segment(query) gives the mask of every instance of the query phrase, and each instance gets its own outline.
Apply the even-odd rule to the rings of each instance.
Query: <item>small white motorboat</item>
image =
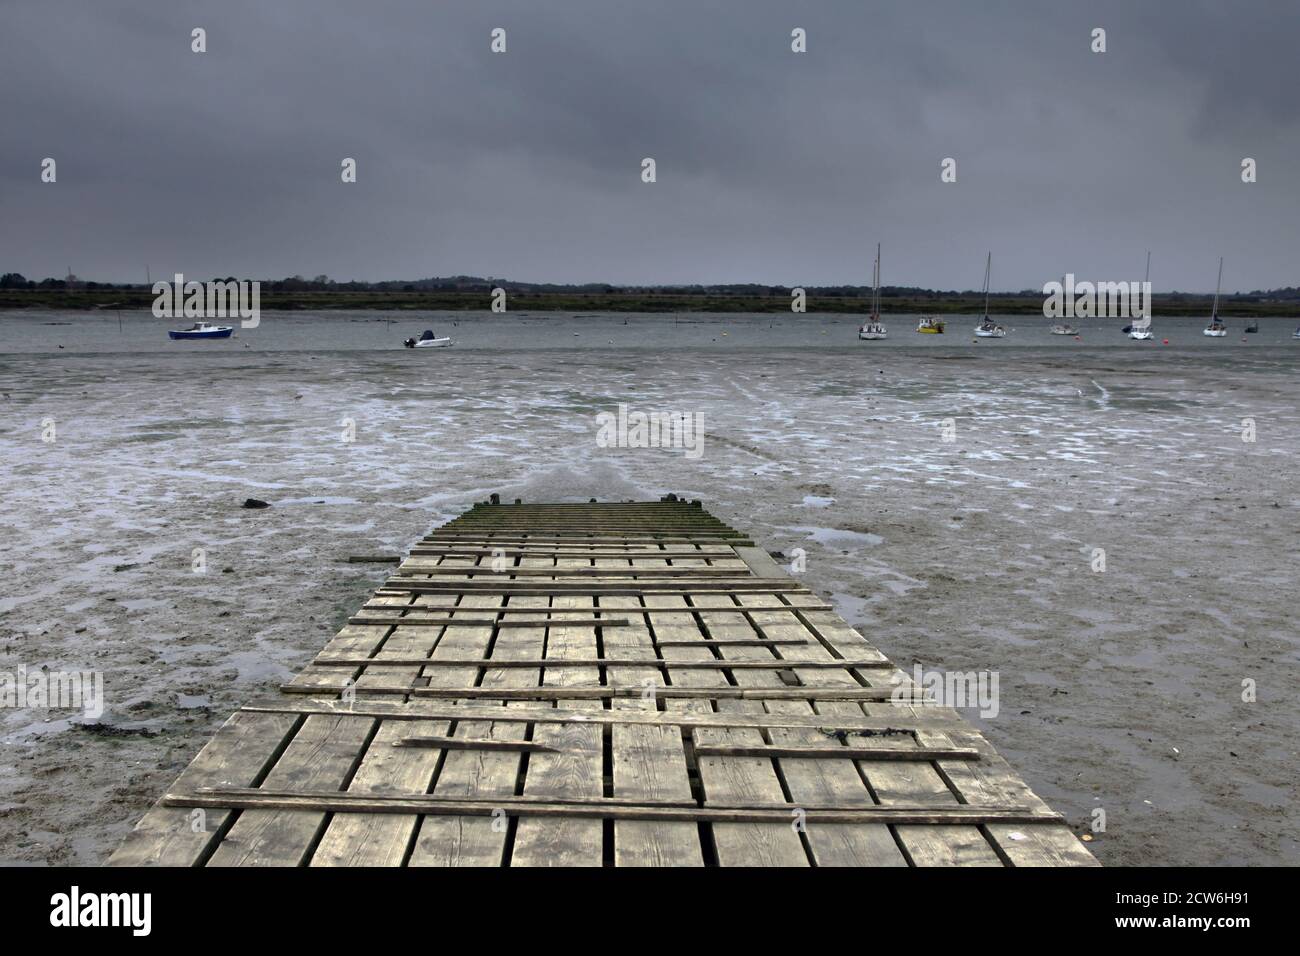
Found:
[[[869,320],[860,327],[858,334],[859,340],[882,340],[887,338],[887,329],[881,322],[879,316],[880,262],[880,245],[878,244],[877,256],[874,269],[874,285],[872,311]]]
[[[1055,325],[1051,327],[1049,334],[1067,336],[1077,336],[1079,333],[1074,327],[1068,324],[1062,325]]]
[[[404,346],[408,348],[427,348],[450,347],[453,343],[451,337],[436,337],[432,330],[425,330],[419,339],[411,338],[404,340]]]
[[[217,326],[201,321],[196,323],[188,329],[178,330],[168,330],[169,337],[174,340],[230,338],[234,327],[226,326]]]

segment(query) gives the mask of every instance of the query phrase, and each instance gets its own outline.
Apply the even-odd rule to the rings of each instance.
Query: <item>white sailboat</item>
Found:
[[[1152,321],[1150,314],[1151,308],[1150,298],[1147,297],[1147,314],[1140,317],[1132,323],[1129,333],[1130,338],[1137,340],[1150,340],[1155,337],[1151,327]],[[1150,252],[1148,249],[1147,258],[1146,273],[1144,279],[1144,285],[1149,279]]]
[[[869,320],[860,327],[858,335],[860,340],[879,340],[887,338],[887,330],[880,321],[879,314],[880,282],[880,244],[878,243],[877,255],[874,266],[872,311]]]
[[[1210,322],[1203,331],[1204,335],[1210,337],[1227,337],[1227,326],[1218,318],[1217,311],[1220,295],[1223,260],[1221,256],[1219,266],[1219,276],[1216,285],[1216,292]]]
[[[984,315],[981,322],[974,331],[975,335],[979,337],[1003,337],[1007,334],[1005,329],[992,321],[988,313],[989,290],[991,269],[991,250],[986,261],[986,272],[984,282]]]

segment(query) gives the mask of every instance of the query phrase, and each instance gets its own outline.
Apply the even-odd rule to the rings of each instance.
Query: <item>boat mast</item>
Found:
[[[873,311],[872,315],[874,323],[879,324],[880,283],[881,263],[881,247],[879,242],[875,266],[875,281],[873,299]]]
[[[984,283],[984,318],[987,323],[988,320],[988,311],[989,291],[991,267],[991,251],[989,251],[986,261],[986,273]]]
[[[1219,303],[1223,263],[1223,258],[1221,256],[1219,266],[1218,279],[1216,283],[1216,290],[1212,312],[1212,324],[1217,321],[1217,308]]]
[[[1151,318],[1152,306],[1150,293],[1147,291],[1147,299],[1146,314],[1139,317],[1138,321],[1133,323],[1129,328],[1146,330],[1150,329],[1152,322]],[[1151,255],[1151,251],[1147,250],[1146,264],[1143,289],[1146,290],[1149,285],[1149,278]]]

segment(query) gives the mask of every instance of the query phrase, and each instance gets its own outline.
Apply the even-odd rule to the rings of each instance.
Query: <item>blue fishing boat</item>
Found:
[[[200,321],[188,329],[180,330],[168,330],[169,337],[174,340],[193,339],[217,339],[228,338],[232,335],[233,327],[227,326],[216,326]]]

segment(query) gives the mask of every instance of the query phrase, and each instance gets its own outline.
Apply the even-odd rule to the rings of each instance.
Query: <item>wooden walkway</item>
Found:
[[[1069,828],[953,710],[893,703],[891,677],[911,684],[880,652],[748,539],[693,503],[672,500],[654,503],[481,505],[428,535],[308,667],[273,698],[235,712],[109,860],[114,865],[721,866],[1097,865]]]

